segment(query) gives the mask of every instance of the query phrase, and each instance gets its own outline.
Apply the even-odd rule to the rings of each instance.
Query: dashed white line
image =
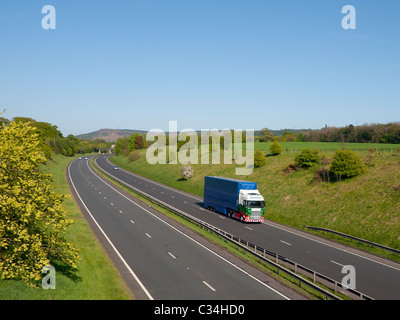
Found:
[[[175,256],[170,252],[167,253],[174,259],[176,259],[176,256]]]
[[[330,262],[331,262],[338,265],[342,267],[344,266],[346,266],[335,261],[331,260]]]
[[[217,290],[215,289],[209,284],[205,281],[203,281],[203,285],[204,284],[211,290],[215,292]]]
[[[284,241],[282,240],[279,241],[287,245],[291,246],[292,244]]]
[[[188,202],[184,201],[183,202],[183,203],[188,204]]]
[[[115,204],[111,203],[109,203],[113,206]]]
[[[247,226],[244,227],[246,228],[253,231],[253,229]]]
[[[123,214],[122,213],[124,212],[120,210],[119,209],[119,213]]]
[[[151,238],[151,236],[147,233],[145,233],[147,237]]]
[[[129,221],[133,224],[134,224],[136,223],[132,220]]]

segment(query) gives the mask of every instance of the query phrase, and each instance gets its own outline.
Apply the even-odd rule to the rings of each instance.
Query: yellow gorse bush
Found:
[[[41,141],[30,124],[12,122],[7,126],[3,125],[0,129],[0,279],[8,279],[21,280],[31,285],[37,285],[42,276],[41,271],[43,266],[51,264],[51,261],[60,261],[75,269],[78,258],[78,251],[76,247],[66,241],[63,235],[66,229],[73,221],[66,217],[67,213],[62,204],[67,196],[53,193],[52,176],[39,171],[39,166],[47,161],[39,145]]]

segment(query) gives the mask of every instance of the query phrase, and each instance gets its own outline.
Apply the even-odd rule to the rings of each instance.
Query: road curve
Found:
[[[189,233],[171,224],[160,215],[156,215],[147,208],[139,204],[132,198],[122,193],[110,184],[97,176],[89,166],[89,159],[73,160],[67,168],[67,175],[74,195],[82,210],[101,242],[105,243],[118,264],[123,266],[132,278],[135,287],[141,290],[136,296],[145,299],[166,300],[170,299],[177,300],[189,299],[194,300],[236,300],[240,299],[259,300],[287,300],[289,297],[268,285],[266,280],[257,278],[218,253],[212,249],[212,245],[206,245],[192,237]]]
[[[113,170],[113,165],[106,156],[97,158],[96,163],[109,174],[142,191],[170,205],[236,236],[287,258],[335,280],[341,282],[346,274],[341,272],[344,265],[354,266],[356,273],[356,289],[361,292],[375,299],[400,299],[400,264],[330,241],[311,235],[307,233],[267,221],[261,224],[247,224],[230,219],[223,215],[206,210],[202,205],[202,199],[198,197],[122,169]],[[266,209],[268,210],[268,200]]]

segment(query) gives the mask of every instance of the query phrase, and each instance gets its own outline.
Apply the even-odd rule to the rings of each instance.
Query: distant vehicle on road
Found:
[[[120,168],[118,166],[114,166],[113,169],[114,170],[118,170]]]
[[[263,197],[257,189],[257,183],[221,177],[205,176],[204,189],[204,206],[210,210],[222,213],[232,218],[236,218],[245,222],[263,222],[264,218],[264,212],[265,202]]]

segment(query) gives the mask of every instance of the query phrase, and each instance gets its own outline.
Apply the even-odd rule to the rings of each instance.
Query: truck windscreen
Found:
[[[264,208],[265,206],[265,202],[263,201],[246,201],[246,205],[247,207],[256,208]]]

